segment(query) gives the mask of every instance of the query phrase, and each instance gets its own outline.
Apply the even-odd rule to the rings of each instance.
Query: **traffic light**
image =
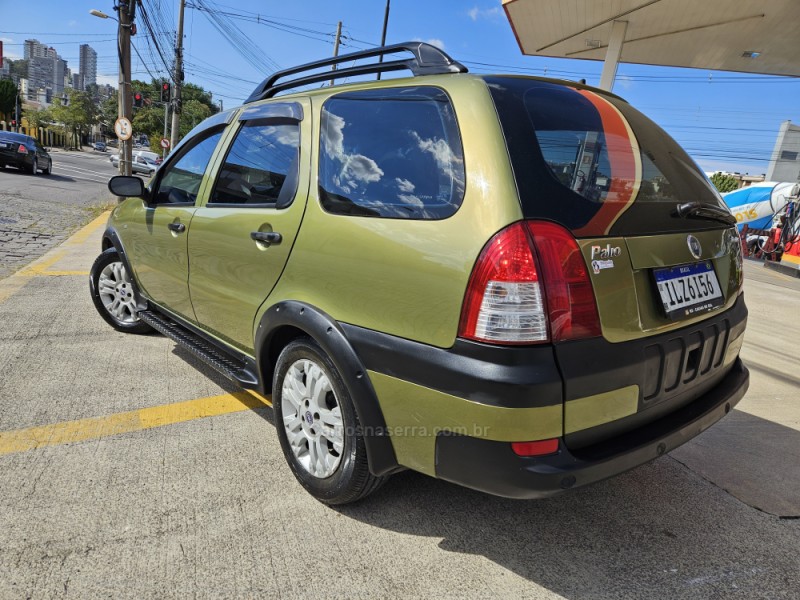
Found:
[[[143,103],[143,98],[141,93],[139,92],[135,92],[134,94],[133,101],[133,105],[138,108],[142,107]]]
[[[11,126],[15,128],[17,123],[15,119],[12,119],[11,122]]]
[[[161,102],[169,102],[171,94],[171,87],[169,82],[163,82],[161,90]]]

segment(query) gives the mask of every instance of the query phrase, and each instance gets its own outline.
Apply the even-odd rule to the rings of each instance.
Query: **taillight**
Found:
[[[553,223],[530,221],[513,224],[495,235],[483,250],[470,277],[459,326],[459,336],[478,341],[500,344],[526,344],[584,338],[602,335],[592,287],[583,257],[575,239],[566,229]]]
[[[554,223],[532,221],[527,223],[529,229],[532,234],[538,257],[545,288],[551,331],[551,338],[553,342],[601,336],[601,327],[593,289],[587,267],[575,238],[563,227]]]
[[[483,250],[471,275],[463,307],[459,331],[459,336],[479,341],[506,344],[523,344],[546,341],[548,336],[543,294],[528,232],[523,223],[516,223],[496,234]]]
[[[17,152],[23,154],[27,154],[28,152],[27,148],[23,145],[19,145]]]

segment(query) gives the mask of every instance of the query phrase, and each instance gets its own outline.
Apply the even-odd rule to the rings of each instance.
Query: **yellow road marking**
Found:
[[[156,406],[104,416],[57,423],[43,426],[0,432],[0,455],[24,452],[39,448],[103,438],[118,434],[144,430],[199,419],[267,407],[271,407],[271,400],[254,392],[242,391],[239,392]]]
[[[72,236],[66,240],[60,249],[51,252],[46,257],[19,271],[17,275],[28,277],[49,276],[85,276],[89,275],[89,271],[77,270],[48,270],[54,265],[63,259],[67,252],[64,248],[68,248],[72,246],[78,246],[86,242],[89,237],[106,224],[110,213],[106,211],[82,228]]]
[[[96,218],[81,229],[67,240],[66,240],[65,245],[81,245],[96,231],[107,224],[110,213],[110,211],[105,211]]]

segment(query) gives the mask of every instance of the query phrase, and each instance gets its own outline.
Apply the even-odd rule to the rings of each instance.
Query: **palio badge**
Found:
[[[614,268],[614,263],[613,258],[621,255],[622,251],[620,247],[613,247],[608,244],[604,247],[598,246],[592,246],[591,248],[592,268],[594,273],[597,274],[604,269]]]

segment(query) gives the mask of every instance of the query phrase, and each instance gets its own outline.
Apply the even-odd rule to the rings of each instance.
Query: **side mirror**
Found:
[[[147,202],[149,194],[144,184],[143,180],[138,177],[132,176],[113,176],[108,183],[108,188],[111,193],[119,197],[139,197]]]

